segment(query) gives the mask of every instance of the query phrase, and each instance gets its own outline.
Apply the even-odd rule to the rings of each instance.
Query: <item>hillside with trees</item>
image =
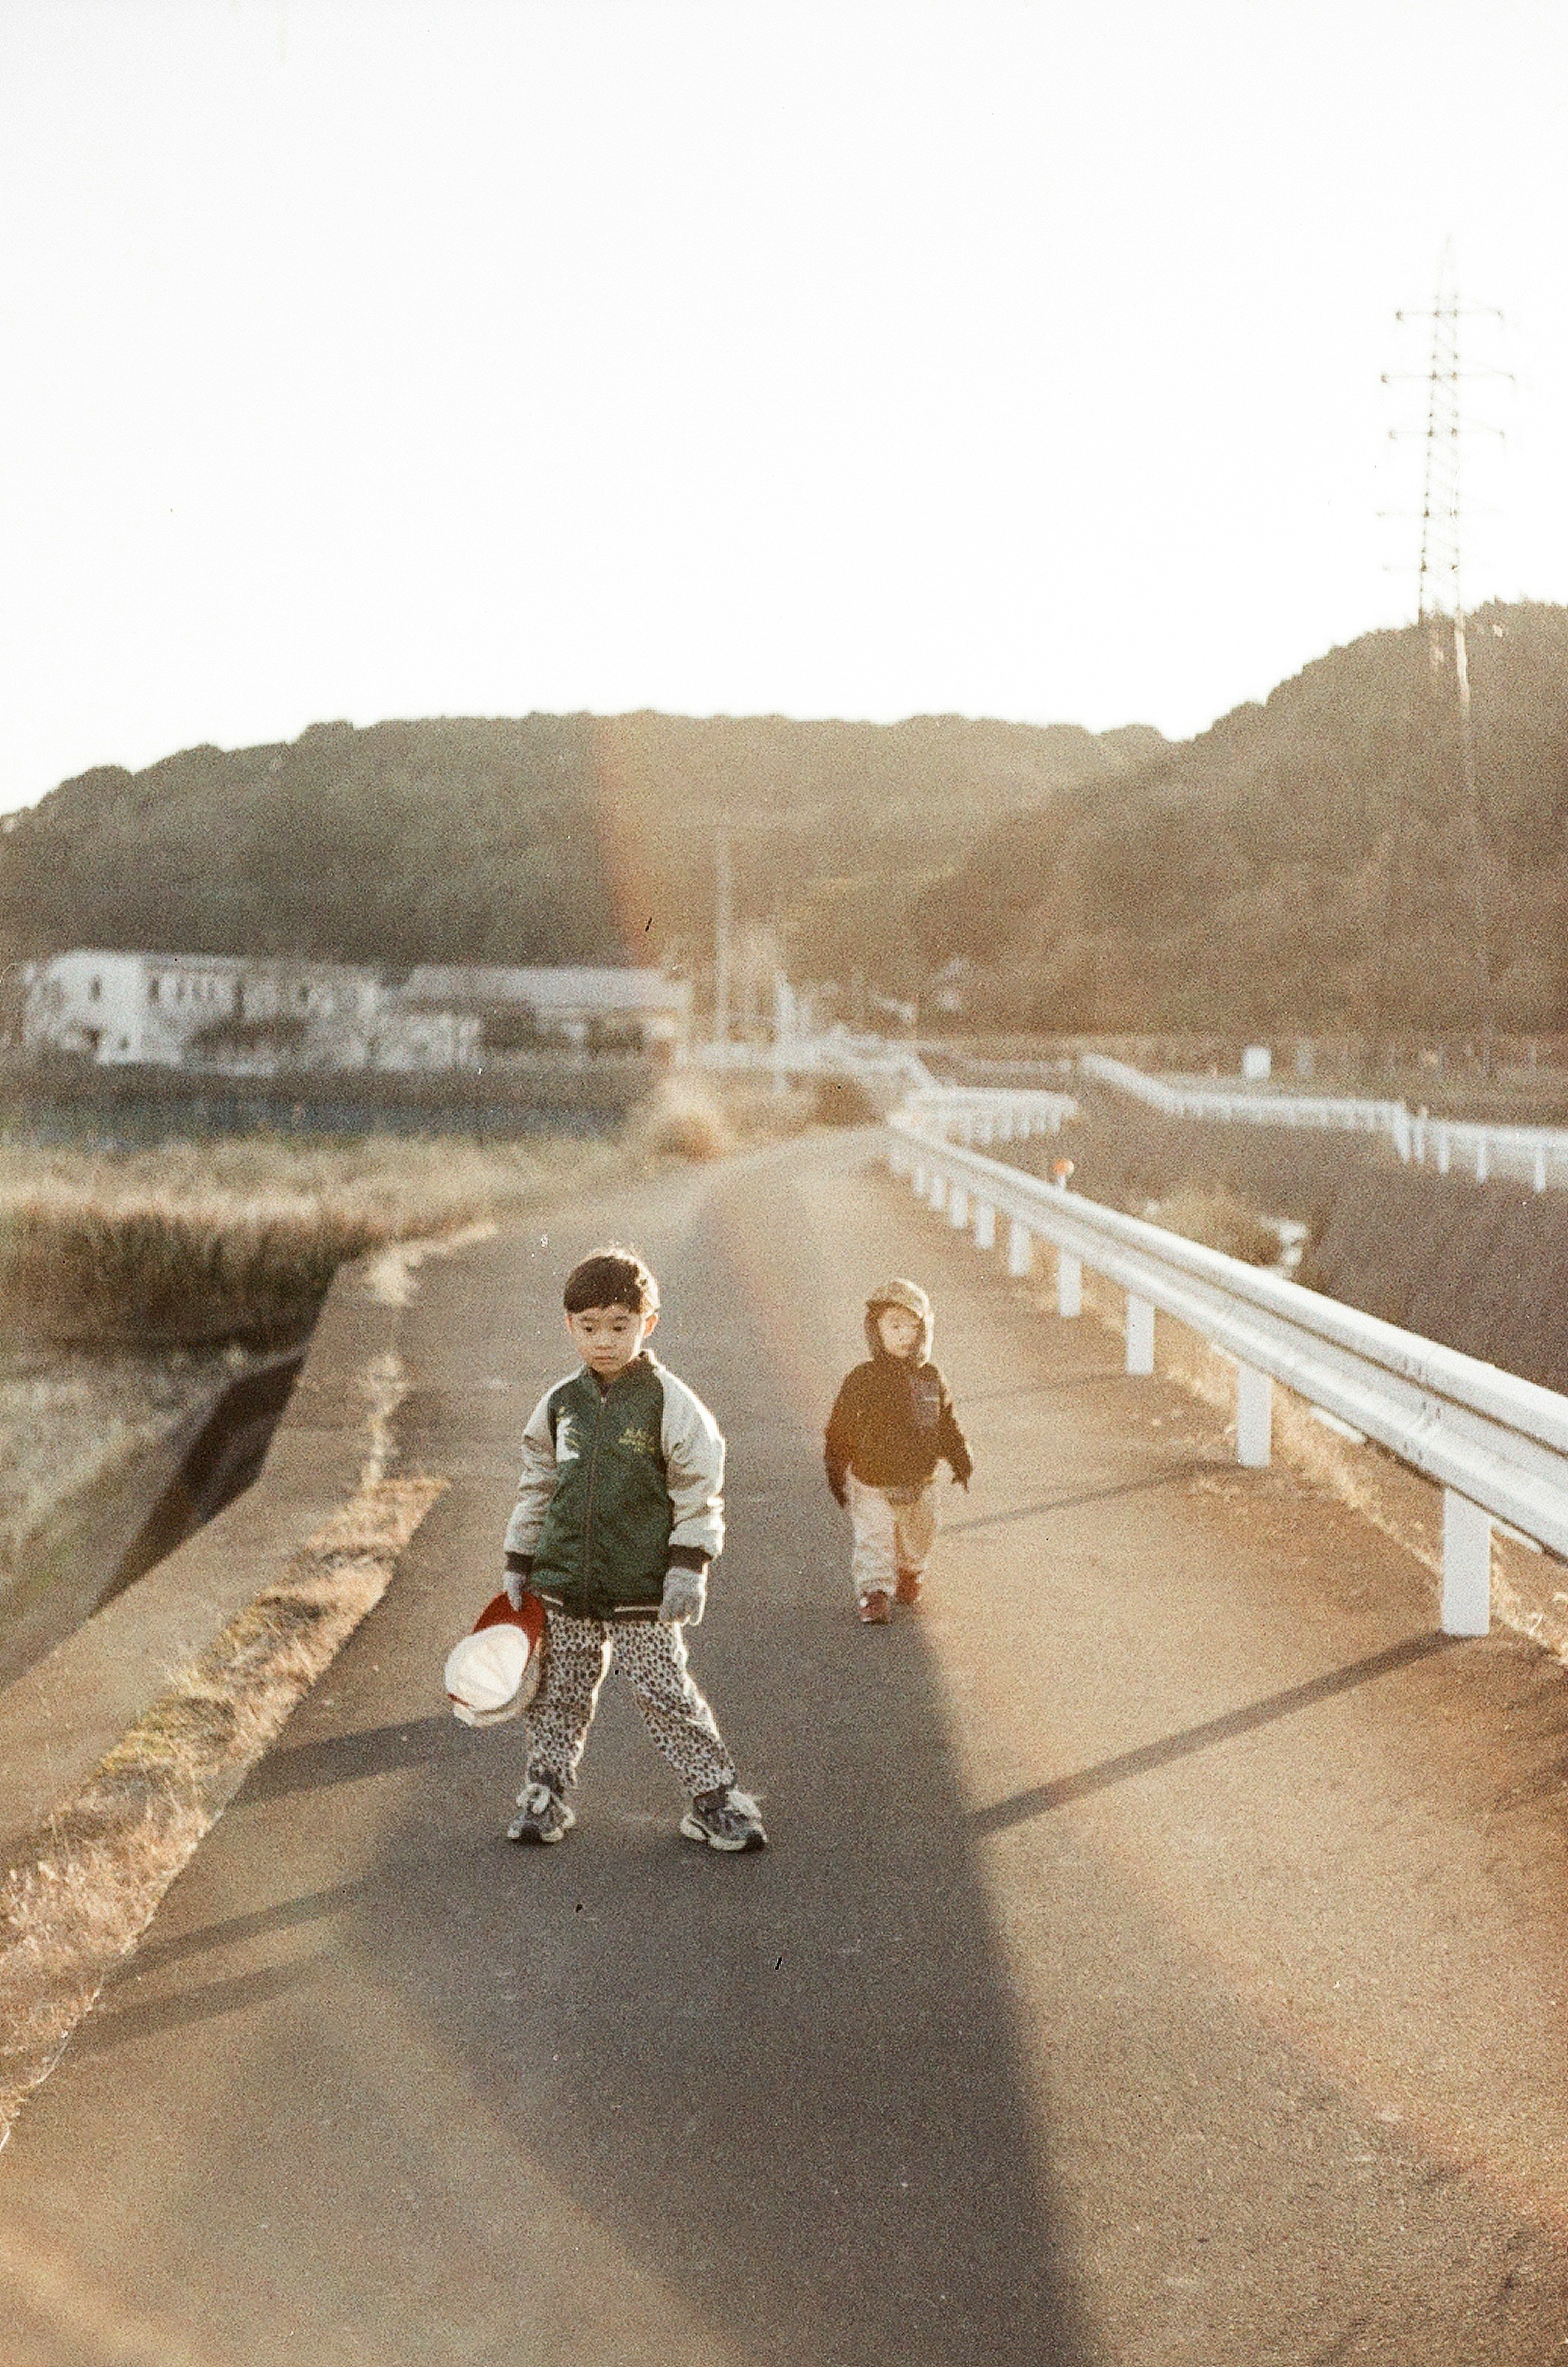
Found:
[[[937,716],[888,726],[772,718],[704,720],[642,714],[316,725],[292,743],[231,751],[195,747],[135,774],[110,766],[76,777],[0,826],[0,958],[32,958],[71,946],[331,957],[398,968],[426,961],[547,963],[665,959],[699,971],[710,961],[716,816],[734,818],[738,912],[781,925],[803,976],[846,976],[851,962],[912,984],[908,901],[1010,812],[1037,811],[1070,783],[1109,781],[1167,743],[1145,726],[1102,734]]]
[[[1445,640],[1438,667],[1424,629],[1372,633],[1318,660],[1270,694],[1089,794],[1073,789],[1039,812],[1005,818],[973,855],[916,898],[910,923],[928,973],[962,960],[966,1024],[1064,1032],[1175,1031],[1212,1027],[1348,1032],[1379,1041],[1405,1031],[1568,1029],[1568,607],[1518,603],[1478,611],[1468,631],[1480,829],[1463,794],[1451,652]],[[1478,903],[1484,923],[1485,980],[1475,954]]]

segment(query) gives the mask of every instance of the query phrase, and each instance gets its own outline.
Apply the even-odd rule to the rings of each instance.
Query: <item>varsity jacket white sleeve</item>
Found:
[[[516,1500],[505,1534],[505,1554],[530,1557],[537,1543],[558,1479],[556,1447],[549,1414],[550,1400],[558,1382],[540,1399],[523,1433],[521,1469]]]
[[[658,1368],[665,1399],[660,1443],[674,1517],[670,1542],[671,1565],[700,1568],[722,1552],[725,1533],[722,1495],[726,1444],[715,1417],[694,1392],[662,1365]]]

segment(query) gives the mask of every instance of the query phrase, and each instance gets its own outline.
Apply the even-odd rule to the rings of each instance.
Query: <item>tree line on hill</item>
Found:
[[[938,716],[894,725],[642,715],[317,724],[291,743],[231,751],[197,746],[137,773],[107,766],[69,781],[0,827],[0,958],[28,959],[71,946],[336,958],[399,970],[422,962],[542,964],[664,960],[699,974],[712,960],[716,821],[733,820],[737,912],[777,923],[800,975],[830,978],[856,967],[906,988],[919,983],[907,921],[912,889],[942,875],[1006,813],[1038,807],[1071,780],[1111,777],[1166,743],[1147,727],[1103,734]]]
[[[1173,1031],[1213,1027],[1359,1034],[1374,1041],[1411,1031],[1568,1029],[1568,607],[1525,603],[1484,607],[1468,623],[1478,816],[1464,796],[1450,638],[1418,628],[1371,633],[1316,661],[1258,704],[1242,706],[1190,742],[1166,749],[1111,783],[1073,787],[1036,812],[1009,816],[948,878],[916,898],[910,923],[929,971],[961,961],[968,1024],[1059,1032]]]
[[[796,980],[851,980],[972,1030],[1167,1034],[1213,1029],[1361,1035],[1568,1030],[1568,607],[1521,602],[1479,611],[1469,634],[1479,815],[1462,795],[1451,650],[1418,628],[1364,635],[1180,745],[1143,726],[1102,734],[939,716],[892,725],[644,715],[315,725],[289,745],[186,751],[135,775],[112,767],[84,775],[0,826],[0,961],[74,946],[326,957],[398,969],[421,962],[663,961],[702,980],[712,964],[716,822],[733,820],[737,912],[776,925]]]

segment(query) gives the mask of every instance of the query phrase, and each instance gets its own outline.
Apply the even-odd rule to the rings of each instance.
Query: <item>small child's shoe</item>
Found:
[[[728,1853],[759,1850],[768,1845],[756,1800],[732,1785],[716,1788],[694,1797],[679,1828],[683,1837]]]
[[[898,1603],[912,1606],[919,1602],[922,1586],[922,1574],[918,1570],[899,1570],[897,1575],[896,1599]]]
[[[892,1616],[892,1598],[886,1591],[878,1590],[870,1591],[860,1599],[858,1614],[863,1624],[888,1624]]]
[[[552,1844],[561,1841],[576,1821],[574,1813],[548,1784],[537,1781],[527,1784],[518,1796],[519,1816],[508,1826],[506,1839],[516,1843]]]

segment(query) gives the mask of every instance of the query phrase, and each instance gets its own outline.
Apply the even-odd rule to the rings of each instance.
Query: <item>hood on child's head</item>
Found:
[[[904,1277],[891,1277],[868,1297],[865,1319],[865,1333],[873,1355],[886,1357],[888,1353],[881,1338],[877,1321],[878,1315],[888,1307],[897,1307],[919,1318],[922,1328],[912,1362],[919,1365],[930,1359],[935,1315],[928,1294],[917,1284]]]

